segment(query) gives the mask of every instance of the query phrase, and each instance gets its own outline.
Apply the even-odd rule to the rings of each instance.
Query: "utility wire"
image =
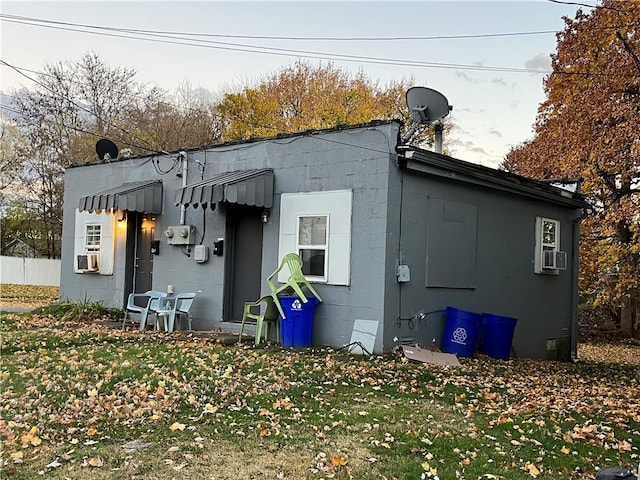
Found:
[[[589,8],[605,10],[610,10],[623,13],[628,13],[631,11],[613,7],[601,5],[595,5],[578,2],[567,1],[561,0],[546,0],[552,3],[570,5],[581,6]]]
[[[433,68],[482,71],[514,73],[535,73],[540,74],[551,73],[547,70],[541,70],[506,67],[487,66],[406,60],[401,60],[389,58],[340,54],[303,50],[299,50],[224,42],[218,42],[203,40],[198,40],[195,44],[193,40],[167,35],[154,35],[161,38],[153,38],[134,36],[127,34],[119,33],[95,32],[80,29],[82,28],[92,28],[73,23],[74,28],[48,25],[40,25],[23,21],[5,20],[10,22],[61,30],[72,31],[95,35],[148,41],[158,43],[179,45],[230,51],[236,51],[269,55],[294,57],[373,64],[403,66],[421,68]],[[128,32],[125,30],[116,28],[116,32]],[[79,25],[80,28],[75,28],[75,25]]]
[[[413,41],[490,38],[554,34],[558,32],[554,30],[476,34],[428,36],[398,36],[376,37],[365,37],[291,36],[245,35],[201,33],[158,30],[134,29],[84,24],[49,20],[31,17],[5,14],[0,14],[0,18],[9,21],[17,21],[69,26],[141,34],[191,36],[217,38],[228,38],[258,40],[309,41],[345,41],[350,42],[371,41],[375,42],[384,41]]]
[[[55,78],[55,76],[47,72],[34,70],[29,68],[16,66],[14,64],[13,68],[24,72],[28,72],[39,76]],[[181,105],[168,101],[157,99],[153,99],[155,105],[156,104],[166,106],[177,110],[181,110]],[[71,79],[69,79],[69,83],[84,87],[91,87],[91,84]],[[143,101],[149,100],[148,98],[138,94],[133,94],[132,96]],[[3,95],[13,99],[17,99],[16,96],[3,92]],[[211,104],[198,103],[196,108],[199,107],[207,107]],[[160,89],[161,93],[169,95],[173,95],[171,93],[164,90],[165,89]],[[192,111],[194,107],[189,107],[188,112]],[[182,109],[183,113],[186,110]]]
[[[21,115],[21,112],[20,112],[14,108],[13,108],[10,106],[4,104],[0,104],[0,108],[1,108],[8,111],[18,115]]]
[[[160,34],[153,31],[94,26],[64,22],[55,22],[27,17],[14,17],[28,19],[27,21],[13,20],[14,16],[0,14],[0,20],[45,28],[71,31],[88,34],[187,46],[271,55],[350,62],[402,66],[421,68],[432,68],[510,73],[545,74],[590,75],[600,75],[592,72],[570,72],[552,71],[544,69],[533,69],[475,65],[407,60],[401,60],[390,58],[340,54],[302,50],[298,50],[223,42],[216,42],[204,40],[195,40],[181,38],[173,35],[206,36],[206,34],[190,34],[186,33],[170,34]],[[498,36],[536,34],[544,32],[518,32],[499,34],[487,34],[484,36]],[[433,37],[414,37],[418,39],[463,38],[478,38],[474,35],[467,36]],[[160,36],[160,38],[152,38],[133,36],[127,33],[133,33],[137,35],[147,35]],[[91,32],[80,28],[90,28],[108,31]],[[288,39],[297,37],[264,37],[270,39]],[[77,28],[60,27],[56,25],[70,25]],[[32,22],[51,23],[57,26],[42,24]],[[243,36],[237,35],[241,38],[254,38],[251,36]],[[382,41],[386,37],[372,37]],[[602,27],[606,29],[615,29],[620,27]],[[338,37],[324,37],[328,39],[338,39]],[[114,33],[107,32],[123,32],[128,34]],[[390,37],[390,39],[406,37]]]
[[[113,124],[107,121],[94,112],[84,107],[71,99],[67,97],[59,97],[83,111],[90,114],[104,123],[108,124],[129,136],[149,145],[153,147],[149,142],[141,138],[121,127]],[[45,84],[25,74],[18,68],[10,64],[4,60],[0,59],[0,63],[10,68],[43,88],[58,97],[58,93],[53,91]],[[158,153],[157,149],[145,147],[137,144],[129,143],[130,146],[151,152]]]

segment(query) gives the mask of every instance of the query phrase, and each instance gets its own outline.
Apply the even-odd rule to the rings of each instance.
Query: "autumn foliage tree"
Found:
[[[520,174],[536,178],[552,178],[571,177],[582,179],[582,191],[592,203],[593,210],[583,223],[580,276],[582,294],[610,312],[623,334],[640,338],[640,45],[640,1],[604,0],[588,14],[579,10],[574,19],[565,18],[565,29],[558,34],[557,51],[552,57],[553,72],[545,79],[546,100],[540,105],[533,139],[513,149],[507,156],[503,167]]]
[[[412,86],[412,78],[392,82],[382,87],[376,82],[372,82],[361,72],[353,76],[331,64],[315,66],[303,61],[299,61],[265,78],[256,85],[244,87],[240,92],[226,94],[216,107],[222,122],[222,139],[227,140],[239,140],[255,137],[273,136],[279,133],[329,128],[345,124],[358,124],[380,119],[400,119],[410,126],[410,115],[405,103],[405,92]],[[433,141],[433,126],[421,126],[411,141],[425,145],[431,145]],[[452,127],[448,122],[444,128],[448,130]]]

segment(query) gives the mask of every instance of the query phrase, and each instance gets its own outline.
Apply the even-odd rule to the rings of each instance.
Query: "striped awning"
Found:
[[[125,183],[117,187],[93,194],[81,197],[79,204],[79,211],[86,211],[90,212],[99,211],[111,211],[116,210],[143,212],[157,214],[162,214],[162,196],[163,190],[162,181],[158,180],[152,181],[142,181]]]
[[[195,209],[199,206],[212,208],[213,205],[219,202],[224,202],[266,208],[271,208],[273,204],[273,189],[274,175],[272,169],[253,169],[255,170],[238,171],[223,173],[206,180],[183,187],[177,190],[175,196],[175,205],[192,205]]]

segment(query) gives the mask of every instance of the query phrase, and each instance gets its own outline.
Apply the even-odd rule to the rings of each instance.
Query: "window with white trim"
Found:
[[[85,227],[85,252],[94,252],[98,253],[101,251],[102,243],[102,224],[87,224]]]
[[[536,217],[536,246],[534,264],[534,272],[541,274],[558,274],[558,270],[565,270],[567,266],[567,257],[565,252],[560,251],[560,221],[553,219],[542,217]]]
[[[293,252],[298,253],[303,261],[303,272],[310,281],[332,285],[350,285],[351,237],[353,193],[350,189],[330,191],[283,193],[280,198],[280,207],[278,259],[282,259],[286,254]],[[277,279],[281,282],[286,281],[287,272],[282,271]]]
[[[126,235],[126,228],[116,229],[115,215],[104,212],[98,213],[81,212],[76,209],[75,215],[74,238],[74,256],[73,260],[75,273],[85,273],[89,271],[95,274],[104,275],[112,275],[114,270],[116,236],[120,235],[123,239]],[[119,222],[118,226],[125,226],[123,222]]]
[[[321,281],[327,281],[328,242],[329,236],[329,215],[320,215],[306,216],[298,216],[297,251],[303,262],[302,272],[309,279]]]

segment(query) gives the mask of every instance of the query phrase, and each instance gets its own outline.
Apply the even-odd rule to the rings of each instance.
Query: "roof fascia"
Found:
[[[514,179],[497,176],[488,168],[453,159],[446,156],[418,150],[409,150],[404,153],[407,170],[450,179],[456,181],[464,182],[499,190],[530,198],[547,201],[571,208],[590,208],[589,204],[582,199],[574,198],[573,194],[554,187],[541,184],[537,185],[534,180],[527,179],[530,184],[516,181],[517,176],[513,175]]]

